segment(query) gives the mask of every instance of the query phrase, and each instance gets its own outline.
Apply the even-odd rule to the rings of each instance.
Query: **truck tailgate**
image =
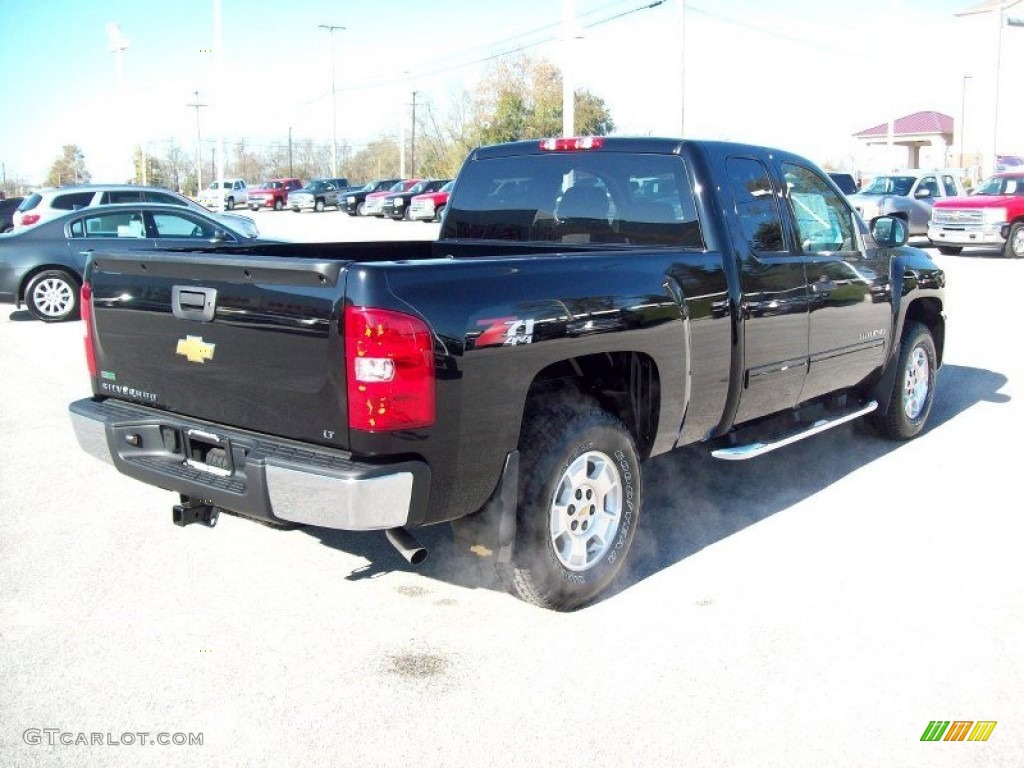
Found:
[[[337,328],[338,306],[344,293],[345,261],[213,253],[140,253],[96,256],[86,276],[92,292],[93,334],[97,367],[93,391],[222,424],[343,448],[348,441],[344,372],[344,345]]]

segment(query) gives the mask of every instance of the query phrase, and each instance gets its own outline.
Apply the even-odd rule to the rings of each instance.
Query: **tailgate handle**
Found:
[[[172,291],[172,311],[175,317],[182,319],[209,322],[213,320],[216,307],[217,289],[192,286],[173,286]]]

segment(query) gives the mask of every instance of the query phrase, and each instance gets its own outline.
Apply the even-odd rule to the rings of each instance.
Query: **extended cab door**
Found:
[[[808,358],[808,301],[804,255],[794,246],[790,229],[783,226],[784,201],[781,190],[762,160],[754,156],[731,155],[724,160],[735,215],[730,217],[733,241],[736,247],[742,294],[740,309],[744,348],[742,392],[734,421],[740,422],[795,406],[802,391]]]
[[[786,195],[794,227],[809,278],[809,368],[800,400],[805,401],[823,394],[857,384],[883,363],[891,321],[891,292],[888,251],[867,247],[859,221],[843,196],[816,171],[795,162],[782,162],[781,167],[787,190]]]

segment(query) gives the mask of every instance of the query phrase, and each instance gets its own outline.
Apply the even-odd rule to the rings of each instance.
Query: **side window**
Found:
[[[820,253],[857,250],[851,211],[823,179],[808,168],[784,162],[783,170],[788,190],[788,195],[802,249],[806,253]]]
[[[186,203],[173,195],[157,192],[148,191],[144,193],[144,200],[148,202],[177,205],[185,207]]]
[[[202,221],[174,213],[161,213],[151,213],[153,224],[157,237],[166,238],[186,238],[211,239],[215,233],[213,227]]]
[[[85,237],[85,233],[83,220],[79,219],[71,223],[70,228],[70,236],[73,238],[81,238]]]
[[[958,194],[954,178],[948,175],[942,175],[942,181],[946,196],[955,196]]]
[[[146,237],[145,229],[141,215],[137,212],[118,211],[113,213],[102,213],[83,219],[85,232],[85,236],[89,238],[142,238]]]
[[[760,161],[752,158],[731,157],[727,161],[727,173],[738,219],[745,239],[752,251],[779,252],[785,250],[778,202],[766,168]]]
[[[103,194],[101,204],[136,203],[142,201],[142,195],[140,191],[134,190],[119,190],[117,191],[109,191]]]
[[[52,208],[62,210],[74,210],[91,205],[94,194],[93,192],[81,192],[77,193],[72,193],[56,196],[52,203]]]
[[[927,196],[932,198],[939,197],[939,192],[938,185],[935,177],[929,176],[922,179],[917,188],[916,195],[921,196],[922,194],[922,190],[926,190],[928,194]]]

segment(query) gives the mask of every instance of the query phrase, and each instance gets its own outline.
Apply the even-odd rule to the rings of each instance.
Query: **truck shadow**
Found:
[[[695,446],[657,457],[645,464],[645,507],[625,572],[603,599],[607,599],[699,551],[785,509],[823,489],[857,469],[899,449],[902,444],[877,438],[865,424],[846,425],[748,462],[730,462],[713,459],[705,446]],[[345,577],[351,580],[379,577],[391,572],[407,571],[468,588],[502,589],[489,561],[455,551],[449,525],[417,529],[415,535],[430,552],[428,560],[417,568],[405,562],[381,534],[354,533],[306,527],[305,532],[318,537],[322,543],[365,559],[368,563]],[[939,395],[932,412],[927,432],[937,428],[980,402],[1004,404],[1011,399],[998,391],[1008,382],[1005,375],[987,370],[946,364],[939,375]]]

